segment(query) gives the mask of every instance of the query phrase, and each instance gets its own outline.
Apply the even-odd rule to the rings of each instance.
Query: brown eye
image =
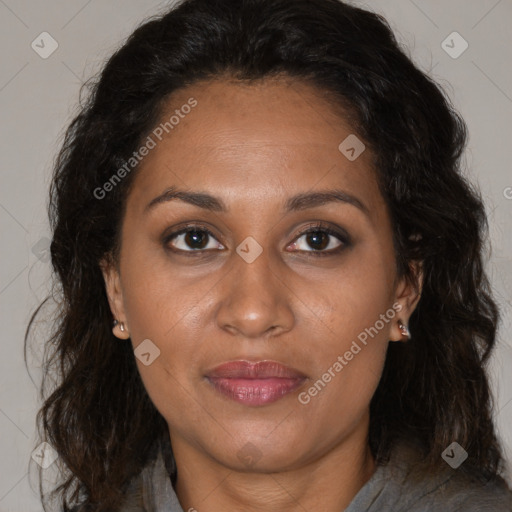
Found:
[[[171,234],[165,238],[164,243],[167,246],[171,246],[170,248],[175,251],[190,252],[202,251],[216,249],[221,249],[224,247],[217,242],[213,234],[208,229],[201,227],[187,227]]]
[[[313,231],[315,232],[310,232],[306,234],[306,242],[308,245],[316,250],[324,250],[328,246],[330,241],[329,239],[330,235],[322,231]]]
[[[314,225],[297,237],[292,245],[297,250],[308,253],[313,256],[325,256],[337,254],[346,247],[350,245],[350,240],[348,235],[339,232],[329,227],[325,227],[321,225]],[[304,242],[299,242],[300,239],[304,239]]]
[[[206,232],[202,231],[198,231],[194,230],[195,231],[189,231],[185,233],[183,240],[186,245],[191,248],[196,249],[204,249],[207,245],[209,236]]]

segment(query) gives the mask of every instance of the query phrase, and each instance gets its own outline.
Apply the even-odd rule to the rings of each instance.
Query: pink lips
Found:
[[[307,379],[305,375],[293,369],[274,361],[262,361],[255,363],[241,360],[225,363],[215,368],[207,374],[207,379],[214,387],[218,391],[225,396],[245,405],[264,405],[278,400],[299,387]]]

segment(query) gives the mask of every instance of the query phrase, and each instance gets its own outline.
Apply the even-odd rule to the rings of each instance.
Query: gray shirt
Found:
[[[459,469],[455,470],[448,466],[433,476],[425,477],[414,463],[416,453],[402,445],[394,453],[390,461],[385,465],[379,465],[373,475],[357,494],[344,512],[512,512],[512,493],[503,481],[484,484],[472,480]],[[131,484],[123,512],[185,512],[180,504],[165,466],[161,451]]]

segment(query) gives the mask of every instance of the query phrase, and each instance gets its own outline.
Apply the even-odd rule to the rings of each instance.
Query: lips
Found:
[[[242,360],[232,361],[219,365],[207,374],[208,377],[251,379],[280,378],[292,379],[305,377],[305,375],[298,371],[274,361],[267,361],[253,362]]]
[[[253,406],[263,405],[274,402],[297,389],[307,378],[303,373],[275,361],[269,361],[251,362],[243,360],[225,362],[207,373],[206,378],[216,391],[237,402]]]

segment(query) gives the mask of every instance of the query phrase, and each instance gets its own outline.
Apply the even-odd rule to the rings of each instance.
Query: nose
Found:
[[[292,308],[292,292],[286,284],[276,265],[271,268],[268,253],[264,250],[253,262],[249,263],[237,254],[233,254],[233,267],[224,280],[220,284],[220,303],[217,310],[217,323],[220,328],[240,337],[249,338],[264,338],[268,336],[277,336],[292,329],[295,320]]]

